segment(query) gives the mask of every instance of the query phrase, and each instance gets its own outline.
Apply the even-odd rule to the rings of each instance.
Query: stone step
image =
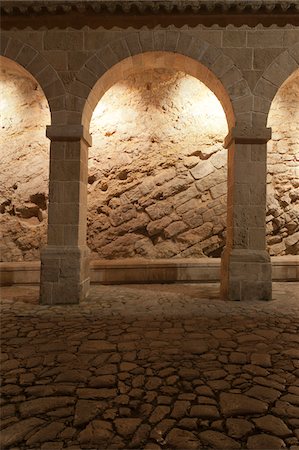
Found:
[[[93,260],[91,263],[91,282],[102,284],[153,283],[194,282],[220,282],[220,258],[205,258],[199,259],[191,258],[189,259],[169,259],[153,260],[139,259],[117,260]],[[40,261],[27,261],[23,262],[0,262],[0,285],[4,286],[16,284],[39,284],[40,276]],[[272,281],[299,281],[299,256],[284,256],[282,257],[272,257]]]

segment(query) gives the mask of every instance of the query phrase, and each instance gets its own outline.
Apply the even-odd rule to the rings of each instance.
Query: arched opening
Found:
[[[273,99],[268,118],[268,124],[272,129],[272,139],[268,144],[267,202],[267,215],[266,219],[267,223],[266,227],[267,233],[267,245],[271,256],[298,255],[299,251],[299,70],[296,70],[283,84],[278,91]]]
[[[113,259],[122,258],[181,258],[210,256],[219,258],[225,243],[227,175],[227,152],[222,145],[229,128],[235,123],[229,99],[219,80],[206,68],[190,58],[169,53],[153,52],[136,56],[117,64],[101,78],[91,93],[83,117],[83,123],[88,124],[93,110],[90,128],[94,143],[89,154],[88,236],[87,241],[94,259],[101,258]]]
[[[45,128],[50,122],[50,113],[48,103],[44,94],[38,83],[31,74],[18,64],[7,58],[1,56],[0,83],[0,135],[1,157],[0,192],[0,223],[2,232],[0,253],[2,261],[12,261],[35,260],[39,259],[39,251],[41,246],[45,244],[47,232],[47,209],[49,166],[49,141],[46,137]]]

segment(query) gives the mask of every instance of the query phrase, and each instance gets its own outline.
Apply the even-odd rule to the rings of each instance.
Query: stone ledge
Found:
[[[220,258],[204,258],[202,259],[173,259],[149,260],[139,259],[117,260],[96,260],[92,261],[90,266],[91,282],[100,284],[153,283],[196,282],[220,282]],[[17,284],[39,284],[40,276],[40,261],[29,261],[25,262],[0,262],[0,285],[6,286]],[[284,257],[275,257],[271,258],[272,266],[272,281],[299,281],[299,256],[286,256]]]

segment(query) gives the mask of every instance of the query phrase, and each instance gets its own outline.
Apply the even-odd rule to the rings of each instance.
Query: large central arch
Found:
[[[47,134],[51,141],[51,167],[48,247],[43,251],[41,282],[42,301],[46,303],[76,303],[87,294],[89,282],[88,266],[89,253],[86,243],[88,148],[91,144],[89,126],[93,111],[101,97],[114,83],[139,69],[156,68],[171,68],[182,71],[199,79],[214,93],[221,103],[227,118],[229,133],[225,144],[228,149],[228,211],[227,248],[223,262],[223,298],[238,300],[250,296],[255,299],[270,298],[271,284],[270,263],[264,247],[263,199],[250,189],[255,183],[256,174],[263,171],[263,163],[256,159],[256,151],[264,151],[265,142],[269,139],[269,130],[252,128],[257,116],[254,111],[253,96],[246,80],[230,58],[219,49],[203,41],[198,40],[188,33],[169,30],[155,30],[130,33],[98,50],[83,66],[68,89],[65,114],[60,115],[68,121],[48,128]],[[261,205],[254,204],[248,212],[248,195],[260,199]],[[257,189],[264,190],[265,180],[260,179]],[[258,210],[258,218],[249,216],[252,209]],[[251,267],[252,279],[248,280],[248,263]],[[256,273],[262,274],[257,280]]]

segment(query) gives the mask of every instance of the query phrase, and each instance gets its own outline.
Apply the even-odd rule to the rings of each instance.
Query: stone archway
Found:
[[[40,247],[46,242],[48,185],[49,171],[49,142],[45,133],[47,124],[51,121],[48,101],[45,95],[36,79],[23,67],[14,61],[4,56],[0,56],[0,119],[1,125],[0,134],[1,156],[0,192],[1,202],[1,213],[0,217],[1,225],[1,259],[7,262],[18,261],[39,260]]]
[[[148,58],[149,64],[165,64],[166,58],[168,65],[177,65],[187,73],[193,65],[195,76],[203,77],[203,81],[218,97],[226,114],[230,131],[225,143],[228,150],[228,213],[227,244],[222,261],[222,294],[225,299],[237,300],[249,298],[258,299],[271,299],[271,267],[269,257],[265,250],[265,232],[264,221],[265,199],[262,193],[265,189],[266,173],[263,161],[257,153],[264,153],[270,134],[265,126],[257,129],[254,125],[253,96],[247,83],[233,62],[221,50],[182,32],[167,30],[131,32],[119,40],[114,41],[97,52],[86,62],[69,88],[67,96],[67,109],[63,118],[67,120],[61,126],[48,128],[48,136],[52,141],[53,158],[50,197],[49,229],[53,237],[43,255],[42,282],[41,290],[43,303],[76,303],[87,294],[89,282],[88,267],[88,250],[86,244],[86,217],[87,155],[91,140],[88,130],[93,110],[103,92],[124,74],[134,70]],[[61,211],[65,214],[61,220]],[[256,176],[260,179],[257,185]]]
[[[268,144],[267,166],[267,243],[271,256],[298,255],[299,249],[299,201],[298,197],[299,175],[299,166],[298,162],[299,148],[299,67],[282,83],[272,101],[268,117],[268,124],[272,129],[272,139]]]
[[[1,35],[0,40],[0,55],[1,55],[17,63],[29,72],[40,85],[48,101],[51,114],[51,122],[53,123],[58,122],[61,118],[60,112],[63,108],[64,103],[65,89],[63,84],[56,71],[37,50],[28,45],[23,43],[18,40]]]

